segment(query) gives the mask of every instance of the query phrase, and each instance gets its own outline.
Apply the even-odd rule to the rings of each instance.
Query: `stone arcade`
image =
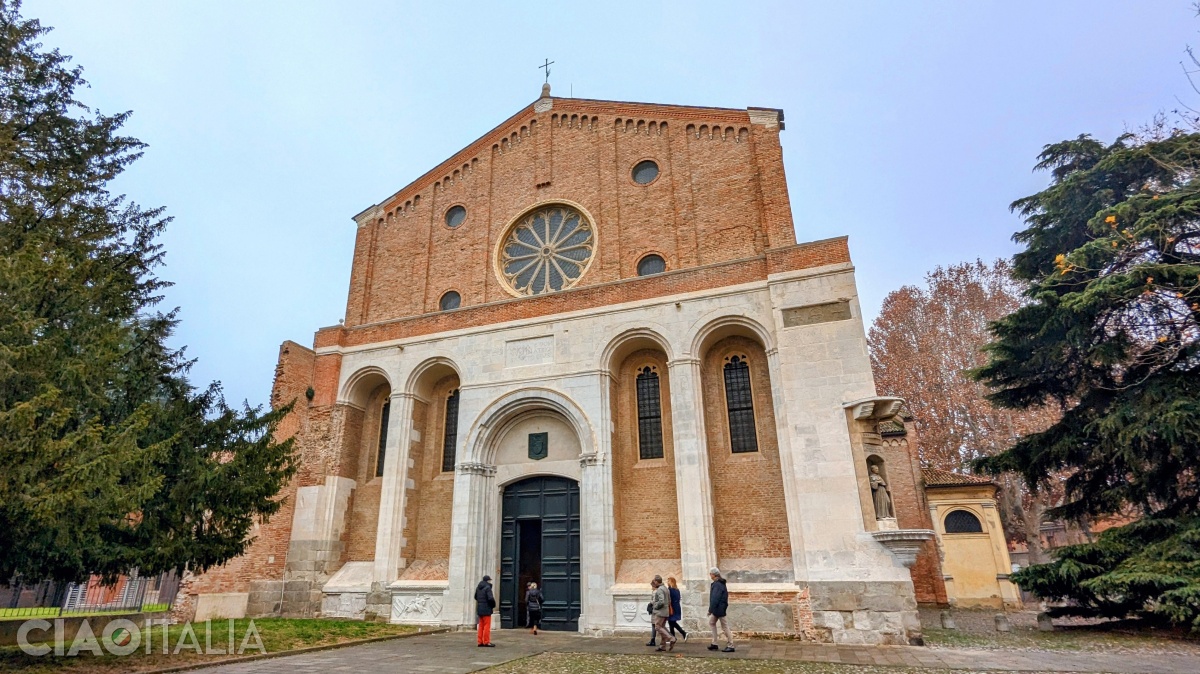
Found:
[[[473,587],[484,573],[495,578],[502,626],[523,624],[523,584],[536,579],[545,590],[546,627],[596,633],[645,631],[648,581],[655,573],[679,579],[689,622],[704,619],[709,567],[719,566],[730,580],[732,624],[738,631],[788,633],[839,643],[907,643],[920,637],[915,601],[946,601],[926,503],[897,399],[876,396],[846,238],[796,244],[780,146],[782,111],[671,106],[550,97],[548,84],[539,99],[404,189],[355,217],[358,226],[345,324],[318,330],[312,349],[290,341],[282,345],[271,402],[297,405],[279,434],[295,437],[303,463],[282,512],[259,529],[249,553],[189,583],[189,606],[204,615],[325,615],[454,626],[474,624]]]

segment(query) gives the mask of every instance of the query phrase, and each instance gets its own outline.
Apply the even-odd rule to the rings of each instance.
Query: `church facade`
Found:
[[[729,582],[733,628],[844,643],[910,643],[920,638],[915,602],[946,600],[914,452],[894,430],[901,400],[876,395],[846,238],[797,243],[782,161],[783,112],[625,103],[551,97],[548,84],[539,99],[402,190],[360,213],[344,323],[318,330],[311,348],[289,341],[281,347],[272,403],[295,405],[278,434],[296,439],[301,465],[280,514],[258,528],[249,553],[189,582],[187,603],[196,618],[235,615],[322,615],[453,626],[474,624],[473,588],[484,574],[495,579],[500,625],[524,624],[524,586],[534,580],[544,589],[545,627],[593,633],[642,632],[650,578],[674,576],[683,591],[685,620],[704,620],[710,567],[719,567]]]

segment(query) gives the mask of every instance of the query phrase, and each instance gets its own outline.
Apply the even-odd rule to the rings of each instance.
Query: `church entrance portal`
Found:
[[[526,627],[525,589],[530,581],[537,582],[544,595],[542,627],[548,630],[577,631],[581,605],[580,566],[580,503],[578,482],[567,478],[546,476],[529,478],[504,487],[501,530],[500,601],[501,626],[505,628]]]

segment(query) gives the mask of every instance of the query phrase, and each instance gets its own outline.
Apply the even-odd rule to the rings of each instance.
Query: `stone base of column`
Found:
[[[284,587],[280,612],[283,617],[316,617],[321,613],[323,597],[322,588],[341,566],[341,559],[345,544],[339,540],[294,540],[289,545],[284,574]]]
[[[265,617],[276,617],[281,616],[284,590],[286,581],[251,581],[249,585],[249,595],[246,613],[246,617],[250,618]]]
[[[808,583],[809,603],[812,629],[818,640],[826,640],[841,644],[922,645],[923,641],[912,584],[908,581],[822,581]]]
[[[364,620],[374,622],[390,622],[392,613],[392,593],[383,582],[372,582],[370,591],[365,595]]]

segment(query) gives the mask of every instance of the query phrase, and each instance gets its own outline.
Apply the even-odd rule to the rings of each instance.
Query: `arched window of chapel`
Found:
[[[383,476],[390,409],[390,400],[385,400],[382,406],[380,417],[380,422],[378,438],[377,458],[375,476],[379,478]]]
[[[456,452],[459,402],[459,389],[453,389],[447,397],[445,407],[445,418],[443,440],[442,472],[453,472],[456,461]]]
[[[758,445],[749,366],[745,355],[733,355],[726,358],[723,370],[728,422],[732,453],[758,452]]]
[[[648,365],[639,369],[636,378],[636,390],[638,421],[639,455],[640,460],[664,458],[662,423],[662,414],[660,380],[656,367]]]

